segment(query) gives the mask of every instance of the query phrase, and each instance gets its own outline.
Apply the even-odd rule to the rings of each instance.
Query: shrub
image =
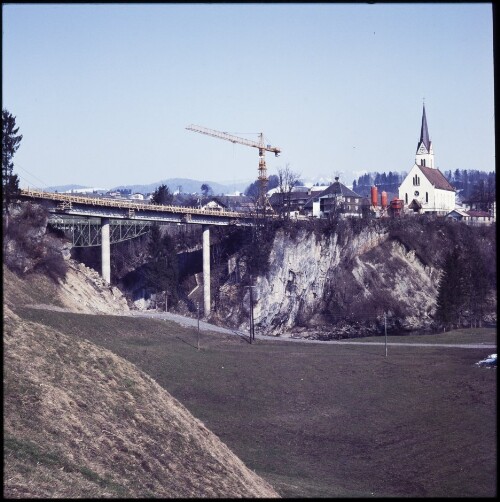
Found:
[[[47,233],[48,212],[43,206],[27,202],[22,204],[13,211],[4,239],[4,261],[11,270],[19,274],[24,274],[40,270],[57,283],[66,276],[67,265],[62,254],[62,244],[61,240]]]

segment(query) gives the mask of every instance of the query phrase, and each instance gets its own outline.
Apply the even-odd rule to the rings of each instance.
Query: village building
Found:
[[[304,214],[305,206],[309,199],[320,194],[325,188],[314,186],[309,188],[305,186],[294,186],[290,192],[281,192],[275,188],[269,199],[270,204],[276,213],[281,214],[287,214],[293,217],[297,217]]]
[[[472,209],[456,208],[446,215],[449,218],[451,218],[457,221],[461,221],[469,225],[479,226],[480,225],[490,225],[495,223],[495,217],[490,213],[485,211]]]
[[[344,216],[349,216],[358,217],[362,216],[364,207],[368,207],[369,203],[368,199],[358,194],[341,183],[337,176],[334,183],[320,193],[310,197],[304,206],[304,211],[306,215],[319,218],[332,216],[335,213]]]
[[[256,206],[254,201],[250,196],[240,195],[238,196],[218,196],[210,198],[206,203],[201,206],[202,209],[220,211],[231,211],[245,213],[255,212]]]
[[[144,195],[141,193],[135,193],[129,196],[131,197],[128,197],[132,200],[144,200]]]
[[[433,146],[429,136],[425,108],[424,104],[423,109],[420,138],[417,148],[416,154],[415,163],[399,187],[399,199],[403,200],[405,208],[416,213],[427,213],[439,215],[446,215],[455,208],[455,190],[450,184],[441,172],[435,165]]]

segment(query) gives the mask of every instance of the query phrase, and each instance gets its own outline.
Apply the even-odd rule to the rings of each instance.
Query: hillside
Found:
[[[231,194],[237,191],[242,193],[252,182],[252,180],[246,181],[222,183],[213,181],[205,181],[182,178],[169,178],[155,182],[146,184],[118,185],[108,189],[112,191],[124,189],[129,189],[133,193],[139,193],[148,194],[153,192],[162,184],[167,185],[172,192],[177,191],[181,185],[183,193],[200,193],[201,185],[208,184],[212,189],[214,194]],[[86,188],[91,188],[80,185],[61,185],[59,186],[51,186],[43,189],[50,192],[62,192]],[[103,191],[106,189],[99,188],[95,190]]]
[[[138,368],[110,351],[83,340],[79,340],[44,325],[24,320],[16,311],[24,305],[45,303],[56,309],[65,310],[75,302],[74,292],[59,287],[44,276],[33,274],[23,281],[4,266],[4,496],[12,498],[41,497],[97,498],[104,497],[276,497],[277,493],[265,482],[251,471],[211,432],[163,388]],[[84,291],[88,285],[83,273],[70,273],[73,290]]]

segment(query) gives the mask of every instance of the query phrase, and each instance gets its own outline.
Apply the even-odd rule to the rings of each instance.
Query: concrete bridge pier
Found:
[[[210,240],[209,225],[203,225],[203,244],[202,248],[203,258],[203,265],[204,307],[204,316],[207,317],[210,315],[211,306],[210,287]]]
[[[110,266],[110,229],[109,218],[101,218],[101,274],[103,279],[110,285],[111,264]]]

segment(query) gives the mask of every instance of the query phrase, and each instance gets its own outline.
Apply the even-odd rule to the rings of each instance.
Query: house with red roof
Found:
[[[467,210],[459,208],[456,208],[446,215],[446,216],[453,219],[457,221],[462,221],[467,224],[476,226],[479,225],[490,225],[495,223],[495,217],[490,213],[485,211],[473,209]]]
[[[455,208],[455,189],[450,184],[442,173],[435,165],[434,153],[432,143],[429,136],[425,108],[425,103],[423,109],[420,138],[417,147],[415,163],[399,187],[399,199],[404,200],[404,206],[406,211],[412,211],[416,213],[425,213],[441,215],[446,215]]]

